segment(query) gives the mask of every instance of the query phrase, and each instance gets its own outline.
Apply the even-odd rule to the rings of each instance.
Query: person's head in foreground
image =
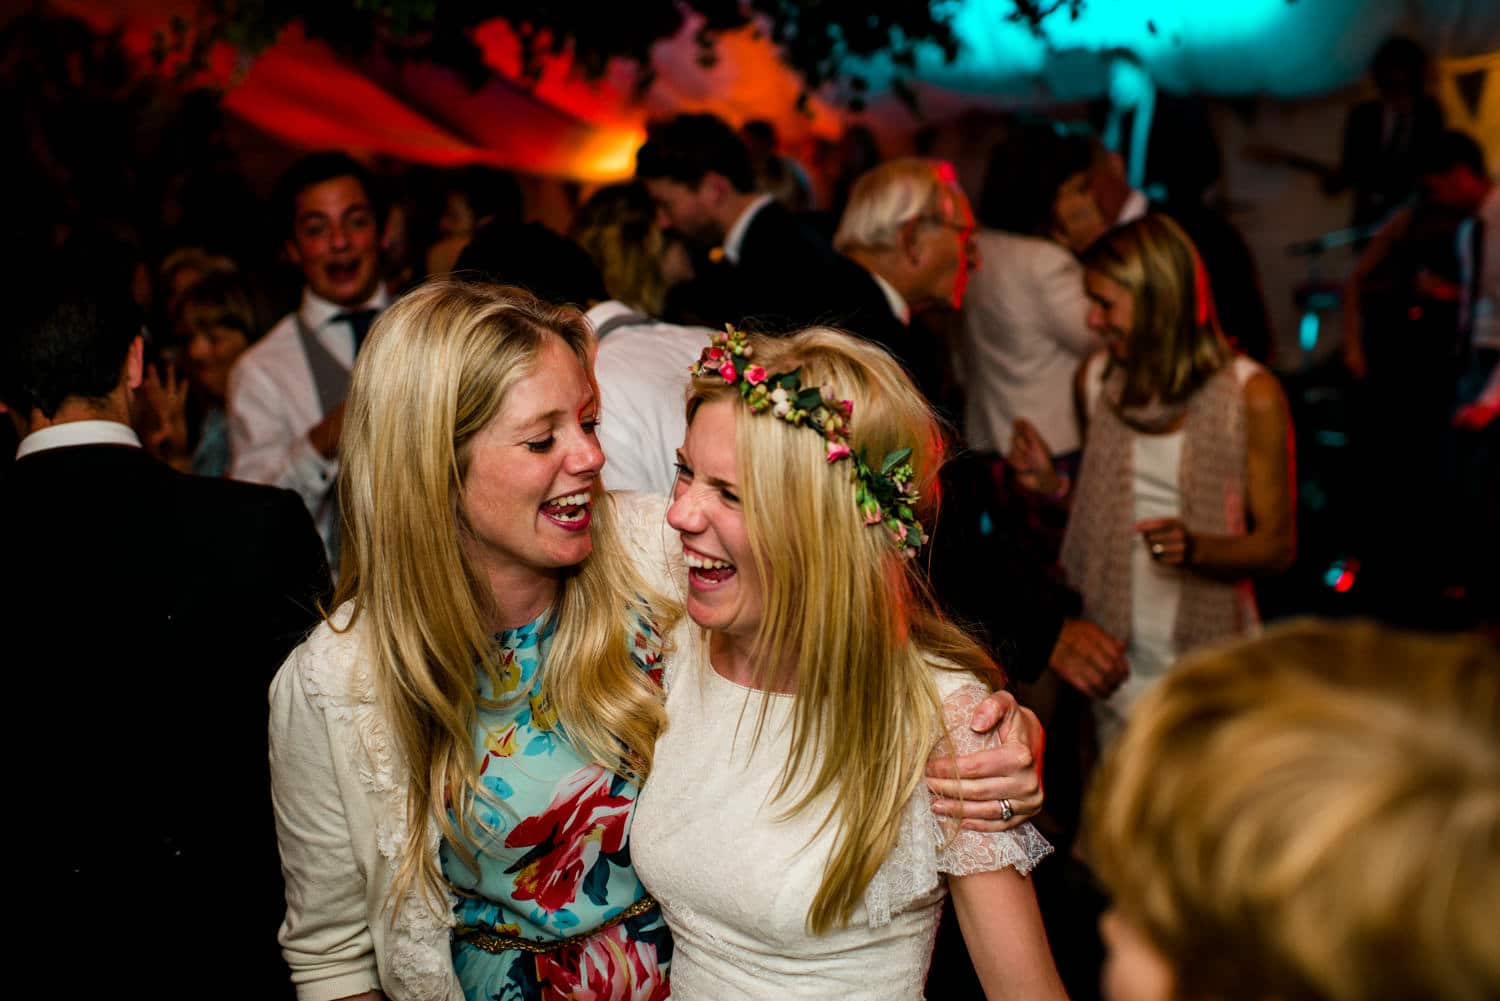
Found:
[[[1442,638],[1397,632],[1367,623],[1326,624],[1308,621],[1273,628],[1257,639],[1192,654],[1143,699],[1093,785],[1089,802],[1090,862],[1115,901],[1102,926],[1110,952],[1103,981],[1109,1001],[1478,1001],[1500,997],[1500,942],[1495,919],[1500,877],[1500,652],[1479,638]]]
[[[492,635],[550,614],[555,625],[544,695],[576,745],[607,768],[632,777],[645,775],[664,716],[658,690],[632,660],[623,623],[628,612],[654,596],[637,580],[615,532],[613,514],[598,477],[604,461],[594,432],[600,408],[591,363],[592,335],[578,310],[548,304],[517,288],[437,279],[406,294],[378,318],[353,372],[341,445],[340,500],[344,523],[341,577],[334,605],[350,601],[374,640],[377,683],[408,765],[411,817],[432,813],[449,841],[459,844],[480,786],[470,729],[476,713],[475,674],[503,671]],[[393,897],[415,881],[439,896],[444,883],[419,834],[406,839]],[[456,832],[443,797],[451,790]],[[666,604],[654,599],[657,618]]]
[[[817,931],[845,921],[899,834],[903,807],[918,784],[927,756],[943,733],[941,708],[931,674],[934,657],[997,682],[992,663],[972,641],[935,612],[916,561],[945,445],[936,420],[899,363],[879,347],[831,329],[810,329],[780,340],[733,332],[718,336],[696,367],[689,390],[688,425],[668,520],[681,536],[690,573],[686,609],[696,623],[709,629],[716,661],[747,666],[757,688],[796,693],[793,749],[787,774],[808,769],[818,776],[799,807],[830,788],[837,792],[840,833],[832,864],[814,902],[808,924]],[[818,755],[819,742],[836,739],[839,753]]]

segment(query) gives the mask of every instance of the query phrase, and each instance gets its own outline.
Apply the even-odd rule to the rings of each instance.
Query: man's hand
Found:
[[[148,428],[143,437],[143,444],[149,452],[165,462],[180,461],[186,465],[189,438],[186,419],[186,402],[189,386],[187,379],[179,379],[175,367],[165,365],[163,371],[152,365],[146,365],[142,386]]]
[[[309,430],[308,439],[315,449],[325,458],[333,458],[337,451],[345,413],[346,401],[341,401],[319,423]]]
[[[963,829],[990,832],[1012,829],[1039,812],[1043,803],[1041,773],[1045,735],[1035,714],[1018,704],[1009,692],[994,692],[976,708],[969,725],[976,734],[996,731],[1001,743],[993,748],[954,758],[933,758],[927,767],[927,786],[940,797],[931,805],[935,814],[962,818]],[[1013,815],[1007,820],[1001,820],[1008,802]]]
[[[1050,656],[1049,666],[1073,687],[1093,699],[1107,699],[1129,675],[1129,667],[1124,655],[1125,645],[1095,624],[1081,619],[1067,619]]]
[[[1027,490],[1050,497],[1056,495],[1062,487],[1062,481],[1053,462],[1049,446],[1035,426],[1023,418],[1017,418],[1013,424],[1012,442],[1005,461],[1015,470],[1017,482]]]

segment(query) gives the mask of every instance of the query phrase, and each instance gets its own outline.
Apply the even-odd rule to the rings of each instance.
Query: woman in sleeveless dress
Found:
[[[990,998],[1063,998],[1027,872],[1051,847],[1006,805],[1003,831],[967,830],[935,812],[922,778],[929,756],[969,750],[979,741],[964,721],[1003,677],[981,647],[937,612],[915,558],[925,540],[923,493],[934,486],[945,443],[926,402],[896,361],[881,348],[837,331],[812,329],[781,340],[720,334],[695,368],[669,523],[678,531],[688,572],[687,612],[699,630],[685,630],[666,676],[670,725],[658,741],[653,776],[636,806],[634,861],[674,933],[673,991],[679,1001],[805,998],[914,999],[921,996],[945,890],[950,891],[977,971]]]
[[[1087,436],[1079,475],[1072,489],[1057,475],[1035,430],[1019,421],[1010,457],[1025,484],[1054,496],[1070,495],[1071,509],[1062,551],[1063,568],[1083,597],[1085,615],[1113,636],[1127,637],[1128,678],[1107,698],[1094,704],[1102,742],[1108,743],[1128,716],[1132,705],[1181,654],[1203,644],[1253,630],[1259,623],[1250,577],[1285,570],[1296,555],[1292,434],[1284,395],[1274,375],[1232,350],[1219,325],[1203,265],[1190,240],[1170,218],[1150,214],[1109,234],[1083,254],[1085,285],[1093,304],[1088,321],[1107,346],[1081,366],[1074,390]]]
[[[287,914],[279,936],[301,1001],[349,998],[652,1001],[667,996],[673,940],[632,866],[631,815],[666,719],[659,679],[677,609],[663,551],[663,502],[601,491],[598,390],[589,365],[594,338],[581,314],[512,289],[439,280],[405,295],[376,322],[353,374],[341,447],[342,574],[333,610],[279,671],[271,691],[271,752],[274,804],[287,888]],[[1017,812],[1034,812],[1034,771],[1023,761],[1020,776],[966,787],[973,813],[1000,809],[982,798],[1014,795]],[[992,775],[1004,769],[989,755],[966,762],[968,774]],[[1015,723],[1033,737],[1030,716]]]

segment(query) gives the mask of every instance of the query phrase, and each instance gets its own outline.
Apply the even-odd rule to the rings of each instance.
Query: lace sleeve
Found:
[[[1013,867],[1023,875],[1028,874],[1042,858],[1054,850],[1029,822],[1005,832],[992,833],[962,830],[954,819],[936,816],[929,808],[926,814],[937,855],[937,870],[949,875],[958,876]],[[983,685],[966,684],[944,696],[944,721],[950,739],[940,743],[934,752],[935,756],[947,755],[950,743],[952,754],[961,755],[995,746],[999,739],[995,733],[979,734],[972,731],[968,724],[973,712],[988,694]]]

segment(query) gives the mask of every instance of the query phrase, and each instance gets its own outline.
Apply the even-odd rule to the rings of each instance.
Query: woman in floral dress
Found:
[[[672,944],[659,911],[634,874],[628,845],[633,806],[666,720],[658,674],[679,614],[668,566],[662,502],[601,491],[597,392],[588,362],[592,336],[580,314],[513,290],[443,281],[422,286],[392,306],[373,328],[353,375],[341,446],[342,576],[331,614],[282,667],[272,687],[271,749],[274,799],[289,904],[280,937],[301,1001],[380,997],[537,1001],[575,997],[646,1001],[667,996]],[[993,777],[963,789],[971,813],[997,812],[1001,795],[1029,813],[1041,803],[1029,760],[992,755],[968,762],[965,772]],[[1022,742],[1036,739],[1023,716]]]

